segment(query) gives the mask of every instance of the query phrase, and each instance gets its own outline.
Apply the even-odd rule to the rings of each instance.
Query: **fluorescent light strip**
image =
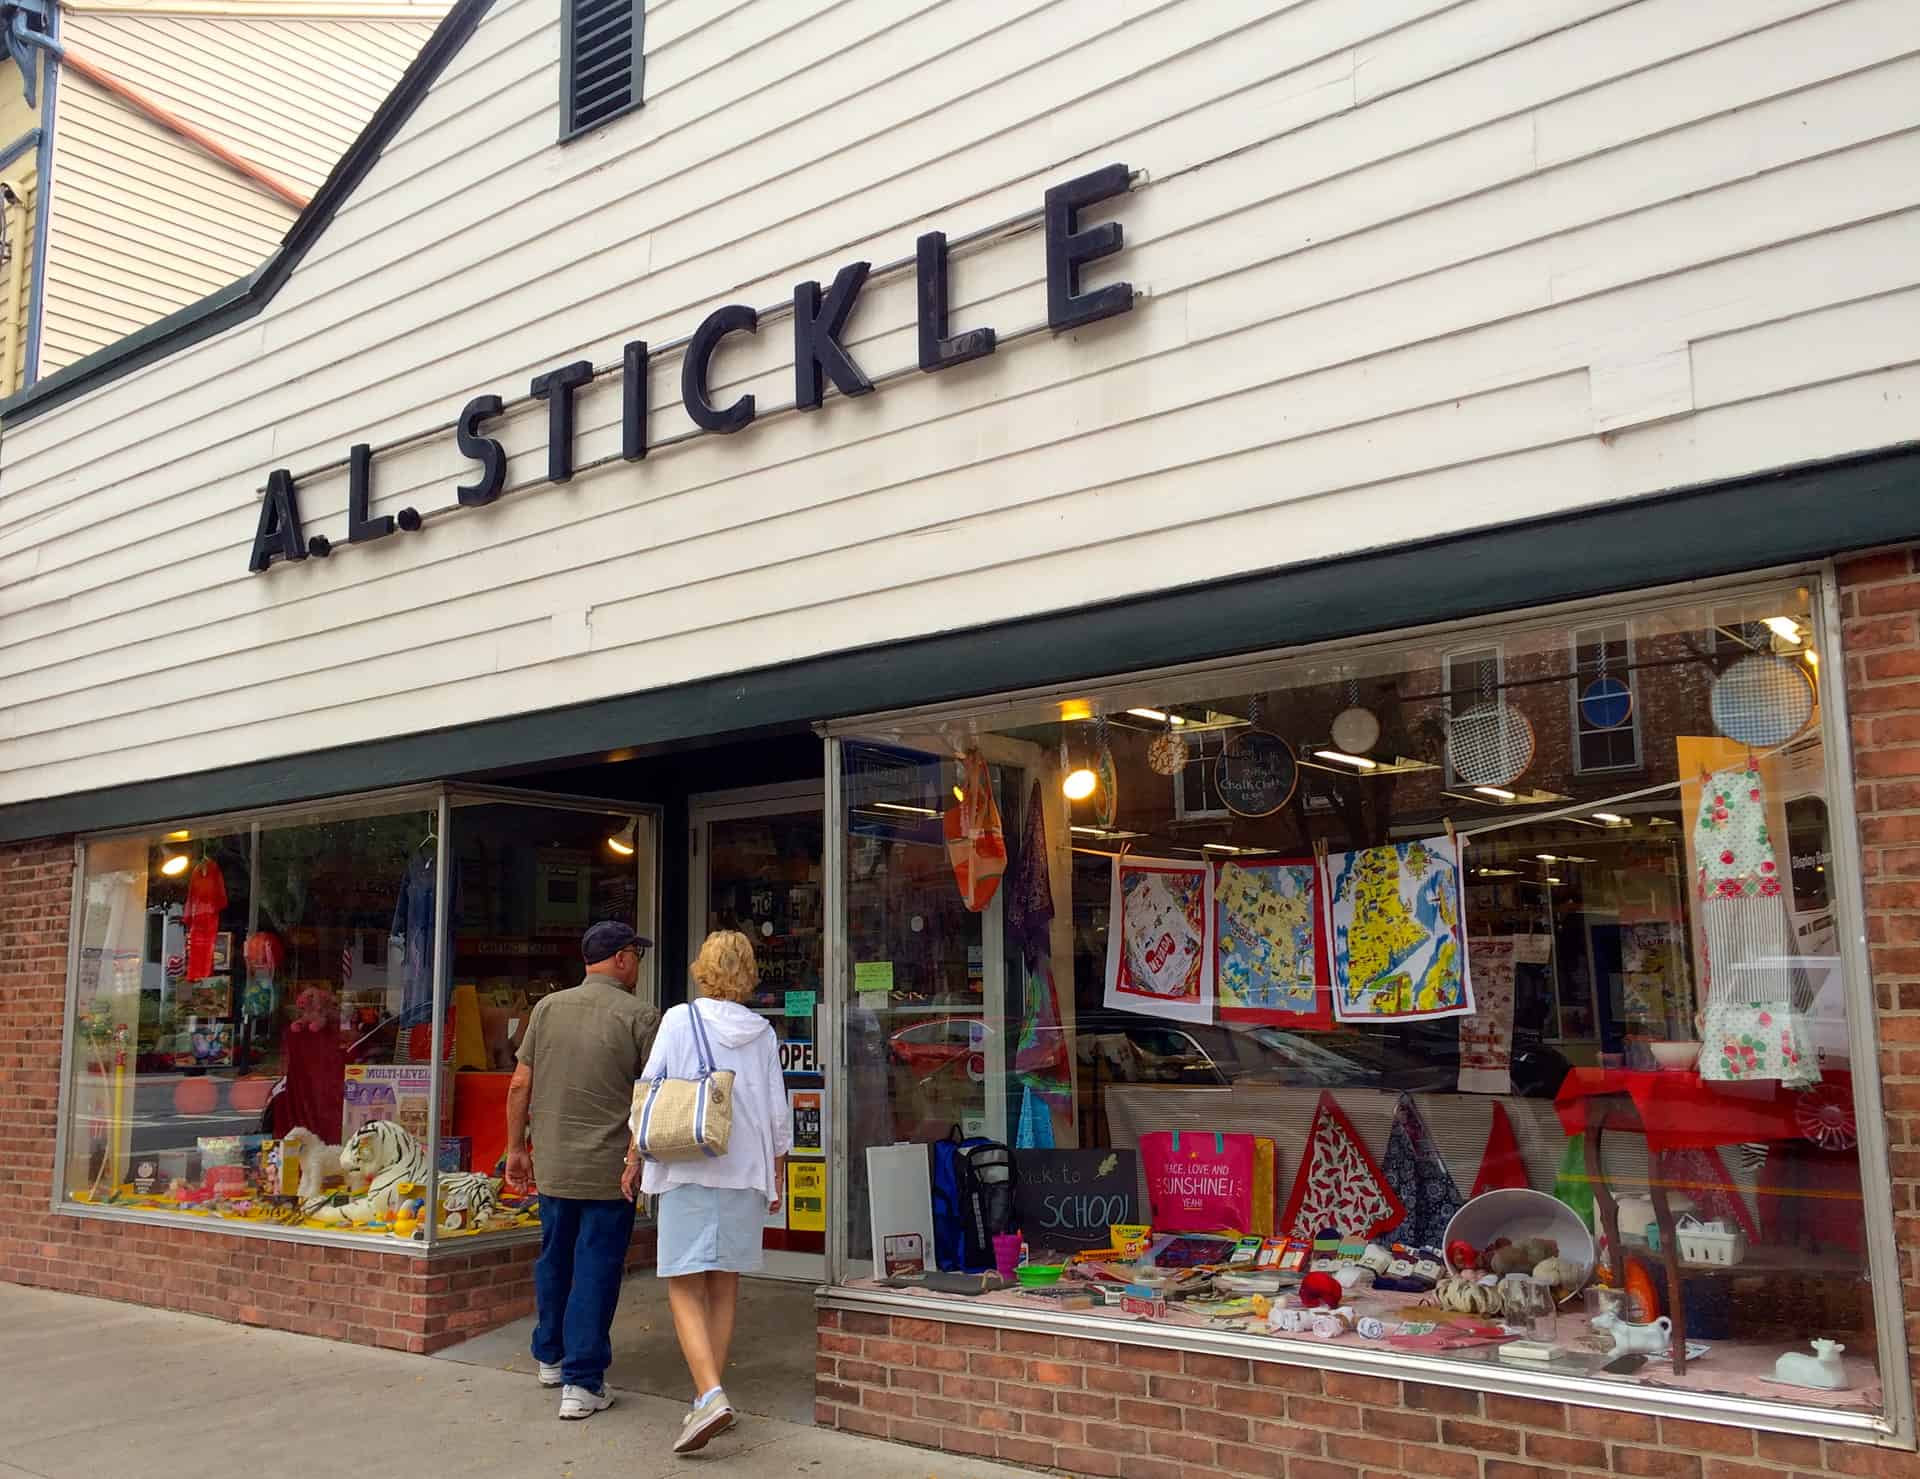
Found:
[[[1314,751],[1316,758],[1342,763],[1363,771],[1371,771],[1378,768],[1378,762],[1368,758],[1330,749],[1322,749]]]
[[[1145,707],[1138,707],[1125,710],[1130,715],[1160,723],[1170,723],[1177,728],[1188,722],[1181,716],[1168,714],[1162,711]]]
[[[940,815],[939,811],[929,808],[877,801],[871,803],[872,809],[930,818]]]
[[[1786,641],[1798,645],[1802,639],[1802,633],[1799,624],[1788,616],[1773,616],[1765,618],[1763,623],[1776,635]]]
[[[1517,800],[1517,793],[1502,787],[1480,785],[1472,787],[1475,792],[1504,801],[1512,801]]]

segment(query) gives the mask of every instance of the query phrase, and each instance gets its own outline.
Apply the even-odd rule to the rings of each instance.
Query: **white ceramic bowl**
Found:
[[[1688,1070],[1696,1065],[1702,1044],[1692,1041],[1650,1041],[1647,1046],[1659,1068],[1663,1070]]]
[[[1446,1248],[1462,1239],[1478,1252],[1499,1236],[1520,1243],[1532,1238],[1550,1238],[1557,1244],[1559,1259],[1589,1271],[1595,1266],[1596,1250],[1591,1232],[1574,1211],[1552,1196],[1526,1188],[1503,1188],[1489,1191],[1468,1201],[1451,1219],[1443,1236]],[[1451,1273],[1461,1273],[1448,1258],[1448,1268]]]

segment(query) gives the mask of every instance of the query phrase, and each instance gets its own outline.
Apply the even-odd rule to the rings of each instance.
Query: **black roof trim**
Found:
[[[196,817],[438,779],[499,779],[530,770],[624,758],[794,730],[821,720],[1171,666],[1787,565],[1843,552],[1920,541],[1920,442],[1516,523],[1064,611],[833,653],[636,693],[302,754],[0,806],[0,842]]]
[[[458,0],[290,228],[272,255],[248,276],[59,370],[0,402],[0,425],[13,426],[250,319],[270,302],[483,18],[493,0]]]

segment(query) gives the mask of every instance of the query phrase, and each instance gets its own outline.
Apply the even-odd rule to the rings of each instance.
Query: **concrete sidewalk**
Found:
[[[0,1479],[269,1479],[316,1474],[353,1474],[398,1479],[665,1479],[669,1476],[815,1476],[824,1479],[1020,1479],[1027,1471],[916,1450],[761,1417],[749,1417],[700,1455],[677,1460],[669,1450],[685,1407],[677,1401],[620,1391],[614,1408],[580,1424],[556,1420],[557,1397],[523,1374],[393,1353],[0,1283]]]
[[[741,1281],[737,1336],[724,1383],[729,1396],[740,1411],[810,1427],[814,1405],[816,1322],[813,1290],[809,1285],[748,1278]],[[607,1380],[615,1389],[681,1400],[691,1395],[691,1383],[674,1334],[663,1281],[647,1270],[627,1277],[611,1334],[613,1357]],[[529,1349],[533,1320],[528,1317],[440,1352],[439,1359],[519,1373],[535,1370]]]

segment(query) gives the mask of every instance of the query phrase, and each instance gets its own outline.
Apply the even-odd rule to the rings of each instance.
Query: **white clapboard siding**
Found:
[[[1453,145],[1450,153],[1440,159],[1424,155],[1400,168],[1401,178],[1388,179],[1378,201],[1372,202],[1372,209],[1393,209],[1410,215],[1413,206],[1422,203],[1417,195],[1409,196],[1408,189],[1420,189],[1422,180],[1440,178],[1451,182],[1449,189],[1461,190],[1473,183],[1459,157],[1460,149],[1480,150],[1477,134],[1469,142]],[[389,312],[373,313],[370,305],[355,305],[352,317],[353,328],[345,332],[355,340],[350,347],[357,352],[351,358],[337,362],[340,375],[355,380],[377,396],[382,405],[392,400],[385,392],[398,380],[410,379],[400,365],[406,361],[395,357],[393,377],[375,386],[366,384],[367,353],[376,346],[365,341],[365,336],[380,332],[371,326],[385,323],[396,316]],[[434,326],[436,335],[458,341],[463,330],[470,324],[472,334],[478,339],[483,329],[493,334],[488,346],[498,346],[506,304],[498,296],[486,298],[479,306],[454,315],[445,314],[445,299],[440,300],[440,319]],[[602,323],[610,310],[618,312],[618,296],[606,296],[571,305],[569,312],[578,322]],[[531,352],[537,355],[551,342],[570,342],[572,337],[565,324],[537,320]],[[300,422],[284,419],[277,424],[278,445],[291,460],[299,461],[303,444],[297,430]],[[1292,216],[1302,220],[1323,221],[1327,219],[1321,202],[1311,199],[1286,202]],[[1510,168],[1524,168],[1522,127],[1514,124],[1505,134],[1516,141],[1505,151]],[[456,407],[471,387],[465,378],[456,376],[447,393]],[[419,425],[419,416],[410,421],[391,420],[368,428],[368,434],[377,438],[398,425]],[[1257,172],[1270,162],[1262,158],[1234,161],[1220,169],[1240,167]],[[223,424],[231,424],[235,408],[230,404],[223,404],[217,413]],[[325,386],[316,386],[313,368],[308,368],[303,379],[303,388],[325,390]],[[1611,134],[1602,134],[1593,140],[1594,149],[1602,149],[1616,141]],[[442,358],[439,369],[458,371],[460,362]],[[1686,89],[1690,80],[1683,75],[1672,79],[1674,87]],[[1202,209],[1209,209],[1213,195],[1202,196]],[[1216,240],[1232,240],[1230,233],[1216,233]],[[648,281],[658,284],[663,274],[655,273]],[[263,373],[259,383],[271,384],[271,378]],[[450,407],[434,407],[443,416]],[[537,363],[529,363],[528,370],[540,368]],[[347,305],[333,304],[337,312]],[[863,307],[862,317],[872,310]],[[255,367],[265,373],[268,366]],[[564,249],[555,243],[553,250]],[[1414,229],[1424,230],[1424,223]]]
[[[310,19],[76,12],[63,25],[63,40],[84,57],[224,143],[242,157],[278,175],[306,193],[314,192],[432,32],[436,7],[425,7],[418,20]]]
[[[293,206],[144,112],[69,68],[62,78],[51,212],[42,371],[49,374],[247,275],[275,248],[298,212]],[[432,31],[434,7],[413,19],[274,19],[75,11],[65,22],[63,40],[73,53],[302,192],[315,191]]]
[[[1360,7],[1333,0],[1008,0],[679,0],[649,8],[648,107],[565,147],[556,145],[557,5],[496,5],[280,295],[259,318],[9,431],[0,446],[0,802],[466,722],[1557,511],[1908,439],[1920,390],[1920,13],[1906,0],[1388,0]],[[957,235],[1037,206],[1048,184],[1115,159],[1146,172],[1136,191],[1096,212],[1124,223],[1128,250],[1089,277],[1137,284],[1136,312],[1072,335],[1023,337],[980,365],[888,382],[878,392],[545,486],[542,408],[505,422],[513,492],[492,507],[433,516],[426,531],[251,578],[243,572],[265,474],[448,420],[473,393],[524,394],[528,377],[577,356],[609,363],[627,338],[673,339],[723,301],[771,305],[852,258],[898,259],[929,226]],[[955,259],[955,321],[1012,332],[1045,318],[1040,237],[1032,231]],[[468,468],[445,435],[376,460],[375,509],[446,510]],[[715,359],[714,398],[792,399],[791,323],[776,319]],[[912,280],[871,283],[846,338],[869,374],[913,362]],[[620,392],[615,378],[580,395],[579,457],[615,453]],[[302,484],[308,531],[344,536],[344,475]],[[672,357],[652,369],[653,438],[686,430]]]
[[[1646,194],[1671,193],[1679,198],[1663,212],[1623,216],[1556,241],[1550,295],[1563,301],[1575,295],[1564,288],[1581,271],[1580,263],[1594,262],[1588,291],[1629,279],[1637,248],[1652,255],[1644,275],[1662,276],[1676,252],[1698,258],[1710,243],[1738,252],[1745,241],[1727,237],[1720,223],[1729,214],[1748,230],[1787,235],[1803,234],[1809,219],[1815,227],[1872,215],[1885,209],[1885,199],[1907,200],[1900,159],[1913,157],[1915,140],[1894,137],[1860,153],[1841,175],[1822,169],[1819,178],[1831,182],[1831,191],[1808,193],[1804,172],[1762,171],[1710,199],[1690,193],[1698,177],[1680,168],[1686,162],[1664,148],[1658,162],[1642,157],[1657,146],[1615,151],[1595,161],[1594,168],[1605,168],[1616,181],[1608,192],[1623,205],[1644,199]],[[1446,253],[1440,260],[1474,260],[1480,247],[1503,238],[1480,229],[1494,228],[1523,238],[1556,225],[1555,202],[1578,198],[1538,177],[1523,180],[1505,193],[1514,198],[1498,208],[1483,201],[1464,202],[1445,214],[1481,234],[1462,248],[1447,222],[1433,211],[1405,222],[1404,241],[1391,237],[1372,251],[1335,253],[1323,248],[1314,259],[1342,269],[1370,265],[1379,270],[1419,277],[1423,250]],[[1820,109],[1825,126],[1765,136],[1779,140],[1773,152],[1758,156],[1757,163],[1773,164],[1796,153],[1824,153],[1836,136],[1864,132],[1872,137],[1883,126],[1889,101],[1895,115],[1920,81],[1920,61],[1893,64],[1849,78],[1840,85],[1865,99],[1855,107],[1834,106]],[[185,543],[188,531],[165,532],[181,516],[180,506],[151,505],[141,516],[100,526],[71,547],[77,578],[116,585],[121,576],[105,556],[117,550],[144,558],[144,540],[170,538]],[[1385,305],[1357,303],[1349,310],[1376,321],[1376,330],[1403,333],[1406,313],[1428,300],[1435,306],[1456,311],[1477,301],[1446,289],[1444,284],[1418,285],[1400,295],[1409,305],[1384,312]],[[1241,286],[1229,278],[1213,284],[1214,291],[1189,310],[1186,334],[1200,339],[1203,324],[1210,337],[1217,316],[1228,329],[1246,319],[1234,306]],[[1206,251],[1179,246],[1163,254],[1178,260],[1167,267],[1175,276],[1162,279],[1157,261],[1159,239],[1138,250],[1137,258],[1166,292],[1178,285],[1178,273],[1209,262]],[[777,331],[740,358],[761,361],[770,381],[754,383],[764,402],[778,399],[786,352]],[[907,283],[895,289],[900,331],[867,358],[875,368],[893,368],[910,358]],[[194,494],[196,501],[224,498],[224,507],[245,512],[232,524],[233,545],[216,556],[241,546],[251,537],[252,499],[244,486]],[[383,462],[380,494],[390,507],[413,499],[423,485],[396,477],[392,463]],[[1550,274],[1502,270],[1492,290],[1509,292],[1529,282],[1537,283],[1536,301],[1547,301]],[[610,424],[618,397],[609,391],[587,400],[583,422],[591,430]],[[1152,207],[1184,190],[1202,189],[1199,176],[1142,195],[1140,220],[1153,224]],[[344,493],[313,486],[306,504],[316,514],[343,507]],[[1337,284],[1344,291],[1307,292],[1300,305],[1352,299],[1354,282]],[[1602,320],[1618,320],[1627,339],[1638,333],[1639,318],[1620,312],[1618,305],[1607,305]],[[428,477],[445,484],[456,463],[440,445]],[[1240,372],[1269,362],[1259,354],[1215,357]],[[1313,279],[1311,272],[1291,263],[1295,291],[1333,286]],[[671,402],[663,417],[656,418],[656,436],[685,428]],[[779,445],[764,429],[747,452],[749,456],[765,457]],[[1419,202],[1410,179],[1392,192],[1401,206]],[[326,375],[306,379],[299,388],[303,395],[326,390]],[[538,415],[525,416],[519,430],[530,437],[540,430]],[[1781,210],[1797,213],[1800,234],[1779,223]],[[1268,299],[1277,313],[1293,307],[1283,291]],[[1712,130],[1704,130],[1698,152],[1704,160],[1715,157],[1708,147]],[[40,582],[61,599],[76,593],[52,581]],[[1145,352],[1145,340],[1129,337],[1120,341],[1126,349]],[[1016,383],[1004,376],[985,383],[999,391]],[[1029,319],[1040,312],[1036,296],[1025,310]],[[1279,243],[1274,233],[1255,233],[1251,238]],[[1339,218],[1336,212],[1315,210],[1317,220]],[[717,378],[724,385],[730,362],[723,361]],[[1369,342],[1359,352],[1374,353],[1382,346]],[[1008,309],[995,309],[996,321],[1005,322]],[[869,311],[887,301],[878,291]],[[727,456],[730,470],[741,466],[736,456]],[[1297,325],[1275,339],[1297,334]],[[1605,333],[1594,340],[1605,351]],[[1790,99],[1795,110],[1809,105]],[[460,337],[457,319],[450,327]]]

